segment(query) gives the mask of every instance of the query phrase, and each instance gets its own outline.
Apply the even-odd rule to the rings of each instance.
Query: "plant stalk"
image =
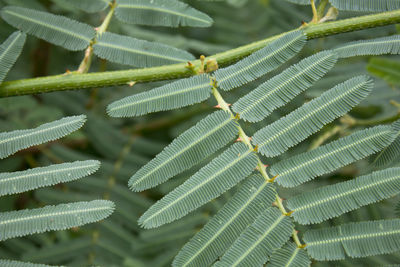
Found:
[[[29,79],[25,79],[7,82],[0,85],[0,97],[35,94],[55,91],[72,90],[96,87],[101,87],[121,85],[127,84],[132,81],[139,82],[146,82],[186,77],[193,75],[192,71],[186,67],[188,65],[182,63],[170,65],[141,69],[137,69],[80,74],[76,72],[58,75]],[[311,24],[302,28],[309,39],[313,39],[337,34],[399,23],[400,21],[400,10],[393,11],[363,16],[342,20],[316,24]],[[250,54],[283,35],[281,34],[211,56],[218,61],[219,66],[226,66]],[[198,60],[192,62],[196,67],[200,67],[200,61]]]
[[[223,98],[215,86],[213,86],[212,92],[214,96],[218,103],[219,107],[223,110],[227,111],[231,115],[232,119],[237,119],[229,107],[229,105]],[[266,168],[262,162],[258,154],[256,154],[258,162],[257,165],[257,169],[261,174],[267,183],[273,183],[275,178],[275,177],[270,178],[266,171]],[[256,150],[251,143],[251,139],[245,132],[242,127],[238,123],[239,136],[239,140],[246,144],[250,150],[256,151]],[[275,197],[276,199],[276,204],[284,216],[290,216],[291,213],[288,213],[283,205],[282,200],[277,193]],[[306,246],[301,243],[296,230],[294,230],[292,234],[293,239],[298,247],[299,248],[303,248]]]

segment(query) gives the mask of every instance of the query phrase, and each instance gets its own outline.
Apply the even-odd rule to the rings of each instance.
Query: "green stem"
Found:
[[[217,101],[220,108],[230,113],[232,119],[236,119],[233,113],[229,107],[229,105],[223,98],[215,86],[213,86],[212,92],[214,96]],[[270,178],[266,171],[266,168],[258,155],[256,153],[258,162],[257,165],[257,169],[261,174],[267,183],[273,183],[275,178],[276,177]],[[251,143],[251,139],[245,132],[242,127],[238,123],[239,136],[240,140],[248,146],[250,150],[256,150]],[[282,213],[282,214],[289,217],[291,213],[288,213],[283,205],[282,200],[277,193],[275,196],[276,200],[275,202],[278,207]],[[296,231],[294,230],[292,234],[293,239],[299,248],[304,248],[305,246],[300,241]]]
[[[149,68],[81,74],[77,73],[73,73],[44,77],[4,82],[0,87],[0,97],[33,94],[56,91],[79,89],[95,87],[102,87],[120,85],[126,84],[132,81],[139,82],[147,82],[185,77],[193,75],[192,71],[186,67],[188,64],[178,64]],[[313,24],[303,28],[306,34],[308,39],[313,39],[336,34],[398,23],[400,22],[400,10],[390,11],[371,15],[363,16],[337,21],[317,24]],[[211,56],[217,60],[219,66],[226,66],[248,55],[261,48],[282,35],[281,34],[234,49]],[[192,63],[198,67],[201,61],[197,60]]]
[[[93,46],[97,41],[97,39],[100,35],[106,31],[109,25],[114,13],[114,11],[116,7],[116,3],[115,1],[111,4],[110,5],[110,9],[106,17],[103,21],[101,25],[97,28],[96,35],[94,39],[86,50],[84,58],[81,63],[77,71],[80,74],[88,72],[91,65],[93,54]]]

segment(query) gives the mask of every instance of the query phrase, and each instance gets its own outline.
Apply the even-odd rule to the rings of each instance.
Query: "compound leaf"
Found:
[[[245,228],[255,220],[257,216],[270,206],[275,199],[276,192],[272,184],[266,182],[264,178],[258,174],[248,178],[229,202],[186,244],[176,257],[173,263],[173,267],[200,266],[208,266],[214,262],[218,257],[222,255],[225,251],[235,240]]]
[[[96,160],[89,160],[85,161],[78,161],[70,163],[56,164],[49,166],[8,173],[0,173],[0,196],[11,194],[19,193],[35,189],[60,183],[72,181],[90,175],[98,170],[100,166],[100,162]]]
[[[324,51],[305,59],[264,83],[259,86],[248,94],[237,101],[233,106],[233,110],[240,115],[240,118],[251,122],[256,122],[261,120],[268,116],[273,110],[286,104],[296,96],[310,87],[318,80],[326,74],[337,62],[337,56],[335,52],[331,51]]]
[[[400,155],[400,119],[392,124],[393,129],[396,133],[396,139],[388,146],[381,151],[376,157],[373,162],[377,167],[381,167],[386,166],[392,163],[398,159],[399,159]]]
[[[158,66],[168,64],[186,62],[194,59],[194,56],[183,50],[159,43],[151,42],[117,34],[104,32],[97,40],[94,46],[94,53],[101,58],[117,63],[139,67],[147,67]]]
[[[46,206],[42,208],[27,210],[12,211],[0,213],[0,241],[8,239],[37,233],[41,233],[53,230],[62,230],[83,225],[101,220],[109,216],[114,211],[114,203],[106,200],[96,200],[88,202],[79,202],[66,204],[62,204],[54,206]]]
[[[279,155],[291,147],[302,141],[312,134],[316,132],[326,124],[347,113],[353,107],[363,100],[371,91],[373,87],[373,82],[368,76],[358,76],[336,86],[323,94],[319,97],[305,104],[288,115],[256,132],[253,138],[253,144],[258,146],[259,151],[264,155],[271,157]]]
[[[236,143],[229,148],[219,156],[201,169],[184,183],[175,189],[155,204],[139,218],[139,223],[145,228],[154,228],[166,223],[169,223],[182,217],[206,203],[217,197],[238,183],[252,172],[257,164],[257,156],[249,147],[242,143]]]
[[[284,35],[268,44],[263,48],[255,52],[249,56],[233,65],[216,71],[215,76],[218,86],[227,91],[252,81],[279,67],[279,66],[293,57],[302,49],[306,42],[306,37],[304,33],[299,30]]]
[[[151,90],[141,93],[123,98],[108,105],[107,112],[111,117],[123,117],[138,116],[154,112],[170,110],[190,105],[204,101],[211,95],[211,82],[209,77],[206,73],[188,78],[179,80]]]
[[[330,0],[330,3],[335,7],[340,10],[358,11],[371,12],[388,11],[393,10],[400,9],[400,0],[378,0],[380,1],[372,0]]]
[[[28,33],[45,40],[53,44],[61,46],[69,50],[76,51],[86,49],[95,35],[95,30],[89,25],[61,16],[55,15],[45,12],[14,6],[7,6],[0,11],[1,17],[8,23],[24,32]]]
[[[304,249],[298,247],[292,242],[288,242],[285,246],[275,251],[272,255],[269,262],[266,266],[267,267],[307,267],[311,266],[311,261],[308,255]]]
[[[346,255],[353,258],[365,257],[375,255],[391,253],[400,250],[400,219],[394,219],[392,220],[383,220],[352,223],[342,225],[334,227],[306,231],[303,238],[306,243],[306,248],[311,257],[319,261],[330,260],[344,260]]]
[[[150,1],[146,0],[118,0],[117,4],[116,13],[117,18],[123,22],[134,24],[176,27],[183,26],[204,27],[208,27],[212,25],[213,21],[209,16],[179,1],[173,0],[154,0]]]
[[[83,11],[90,13],[100,12],[108,7],[110,3],[110,0],[69,0],[68,3]]]
[[[32,146],[41,144],[61,138],[82,127],[86,120],[86,115],[81,115],[79,116],[72,116],[63,118],[59,120],[44,124],[34,129],[20,130],[13,131],[0,133],[0,159],[8,156],[18,151]]]
[[[400,54],[400,35],[394,35],[386,37],[352,42],[345,44],[333,50],[339,55],[340,58],[345,58],[357,56],[372,55],[395,54]]]
[[[27,262],[16,261],[12,260],[4,260],[0,259],[0,266],[9,267],[51,267],[50,265],[38,264],[31,263]]]
[[[155,186],[163,182],[200,162],[205,158],[218,150],[234,138],[238,133],[237,125],[236,121],[232,119],[229,113],[222,110],[213,113],[208,116],[178,137],[158,155],[133,175],[129,181],[129,187],[135,191],[141,191]]]
[[[0,46],[0,84],[4,79],[9,71],[12,67],[16,61],[20,54],[24,45],[27,36],[23,33],[18,31],[10,35]]]
[[[214,266],[216,267],[251,266],[262,266],[267,260],[268,256],[272,254],[274,250],[278,249],[286,243],[292,234],[293,226],[291,219],[287,216],[283,215],[277,208],[269,208],[262,213],[255,221],[255,222],[245,229],[244,231],[223,256]]]
[[[353,134],[312,150],[292,157],[279,162],[271,167],[271,174],[280,176],[275,180],[281,185],[287,187],[293,187],[299,185],[316,177],[330,172],[377,152],[381,150],[393,142],[396,132],[389,126],[378,126],[360,131]]]
[[[342,214],[369,204],[374,203],[393,196],[400,192],[400,168],[391,168],[384,170],[375,172],[371,174],[362,176],[349,181],[323,187],[296,196],[289,199],[287,203],[289,209],[293,210],[293,216],[297,222],[302,224],[319,223]]]

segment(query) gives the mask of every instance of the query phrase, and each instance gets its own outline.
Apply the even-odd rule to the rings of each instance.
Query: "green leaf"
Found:
[[[268,116],[273,111],[279,107],[283,106],[296,96],[310,87],[318,80],[326,74],[337,63],[337,56],[335,52],[331,51],[324,51],[305,59],[264,83],[262,84],[245,96],[239,99],[233,106],[233,111],[239,114],[241,119],[252,122],[256,122],[261,120]]]
[[[386,81],[387,83],[399,86],[400,84],[400,62],[396,60],[381,58],[373,57],[369,62],[367,66],[367,70],[372,74]]]
[[[330,172],[366,157],[381,150],[393,142],[396,134],[390,126],[378,126],[356,132],[349,136],[340,139],[315,149],[278,162],[271,167],[271,173],[278,176],[276,179],[277,183],[285,187],[294,187],[310,180],[316,177]]]
[[[292,242],[288,242],[285,246],[275,251],[272,255],[269,262],[265,267],[307,267],[311,266],[311,261],[308,255],[304,249],[299,248]]]
[[[0,196],[24,192],[42,187],[54,185],[60,183],[72,181],[92,174],[98,170],[100,166],[100,162],[95,160],[90,160],[86,161],[78,161],[70,163],[57,164],[46,167],[40,167],[23,171],[7,173],[0,173]]]
[[[395,35],[387,37],[352,42],[342,45],[333,50],[338,54],[340,58],[347,58],[357,56],[372,55],[395,54],[400,54],[400,35]]]
[[[78,22],[62,16],[55,15],[48,13],[26,8],[11,6],[9,6],[4,8],[0,11],[1,17],[8,23],[24,32],[28,33],[45,40],[53,44],[61,46],[69,50],[76,51],[86,49],[95,35],[95,30],[90,26],[86,24]]]
[[[31,263],[25,262],[16,261],[12,260],[4,260],[0,259],[0,266],[7,267],[51,267],[50,265],[38,264]]]
[[[82,127],[86,120],[86,115],[81,115],[79,116],[72,116],[63,118],[59,120],[44,124],[43,124],[38,127],[33,129],[21,130],[0,133],[0,159],[8,156],[13,154],[18,151],[32,146],[41,144],[61,138]]]
[[[252,142],[257,145],[259,150],[263,155],[271,157],[276,156],[284,152],[289,148],[306,139],[307,137],[321,129],[324,125],[345,114],[353,107],[363,100],[371,91],[373,87],[373,82],[368,76],[358,76],[336,86],[323,94],[319,97],[309,102],[277,121],[263,128],[254,134]]]
[[[276,192],[272,184],[266,182],[264,178],[260,175],[254,175],[246,179],[246,180],[239,190],[227,204],[185,245],[176,257],[173,263],[173,267],[200,266],[209,266],[230,246],[245,228],[255,220],[257,216],[270,206],[275,199]]]
[[[297,222],[302,224],[319,223],[369,204],[374,203],[398,194],[400,191],[400,168],[393,168],[380,171],[378,171],[371,174],[362,176],[349,181],[323,187],[296,196],[289,199],[287,203],[289,209],[293,211],[293,216]]]
[[[269,208],[260,215],[253,224],[248,227],[244,231],[223,256],[214,266],[217,267],[227,266],[225,267],[244,266],[262,266],[267,260],[269,255],[282,246],[287,242],[291,235],[293,230],[293,225],[291,219],[287,216],[283,215],[277,208]]]
[[[381,151],[376,157],[373,162],[375,166],[380,167],[387,166],[397,161],[400,157],[400,119],[392,124],[392,128],[396,133],[396,139],[388,146]]]
[[[365,257],[375,255],[391,253],[400,250],[400,219],[395,219],[391,220],[385,220],[371,221],[355,223],[351,223],[334,227],[306,231],[303,238],[306,243],[306,248],[311,257],[319,261],[330,260],[338,260],[345,259],[346,255],[353,258]]]
[[[310,0],[287,0],[285,1],[301,5],[310,5]]]
[[[94,53],[101,58],[114,62],[139,67],[147,67],[158,66],[168,64],[186,62],[194,59],[194,56],[187,52],[186,51],[162,44],[138,39],[106,32],[101,35],[93,47],[94,49]]]
[[[206,73],[201,75],[197,75],[189,78],[179,80],[151,90],[138,94],[126,97],[110,104],[107,108],[107,113],[113,117],[123,117],[138,116],[154,112],[169,110],[191,105],[197,103],[199,103],[209,98],[211,94],[211,82],[209,77]]]
[[[233,65],[216,71],[215,76],[218,86],[224,90],[227,91],[252,81],[262,76],[275,69],[293,57],[302,49],[306,42],[306,37],[303,31],[298,30],[284,35],[281,37],[268,44],[263,48],[255,52],[249,56]]]
[[[110,0],[68,0],[68,4],[70,4],[83,11],[90,13],[94,13],[99,12],[105,9],[109,6],[110,2]]]
[[[340,10],[358,11],[371,12],[388,11],[393,10],[400,9],[400,0],[378,0],[380,1],[374,0],[330,0],[330,3],[335,7]]]
[[[88,202],[79,202],[66,204],[62,204],[54,206],[46,206],[42,208],[27,210],[12,211],[0,213],[0,241],[8,239],[37,233],[41,233],[53,230],[62,230],[83,225],[101,220],[109,216],[114,211],[114,203],[106,200],[96,200]]]
[[[230,114],[222,110],[213,113],[208,116],[178,137],[158,155],[133,175],[129,181],[129,187],[135,191],[141,191],[155,186],[166,181],[170,178],[195,165],[225,145],[235,137],[238,133],[237,122],[231,118]]]
[[[0,45],[0,84],[4,79],[9,71],[12,67],[18,58],[23,48],[26,38],[25,34],[18,31],[12,34],[7,38],[5,42]]]
[[[229,148],[223,153],[201,169],[183,184],[161,199],[142,215],[138,222],[145,228],[154,228],[166,223],[169,223],[182,217],[206,203],[217,197],[238,183],[246,177],[253,171],[257,164],[257,155],[243,143],[236,143]]]
[[[154,0],[150,1],[146,0],[118,0],[117,2],[116,15],[118,19],[125,23],[146,25],[159,26],[179,27],[180,26],[207,27],[212,25],[213,21],[209,16],[191,7],[184,3],[174,0]]]

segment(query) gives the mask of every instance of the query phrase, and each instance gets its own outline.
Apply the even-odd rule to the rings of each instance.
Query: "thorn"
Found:
[[[304,244],[298,247],[301,249],[303,249],[308,245]]]
[[[137,83],[135,81],[131,81],[126,84],[130,87],[131,87]]]
[[[276,202],[276,201],[272,203],[272,206],[278,207],[277,203]]]
[[[304,27],[308,26],[308,23],[304,22],[306,21],[301,21],[301,26]]]
[[[97,31],[99,30],[99,27],[95,27],[94,30]]]
[[[295,233],[298,234],[300,232],[297,230],[295,230]]]
[[[239,137],[234,141],[237,142],[242,142],[242,138],[240,137]]]
[[[268,182],[273,183],[278,176],[277,174],[276,176],[275,176],[268,180]],[[281,201],[283,200],[282,198]]]
[[[233,105],[232,104],[227,103],[228,108],[229,107]]]
[[[220,104],[217,105],[213,107],[215,108],[222,109],[222,106],[221,108]]]
[[[257,144],[254,148],[254,151],[257,152],[258,152],[258,146]]]

